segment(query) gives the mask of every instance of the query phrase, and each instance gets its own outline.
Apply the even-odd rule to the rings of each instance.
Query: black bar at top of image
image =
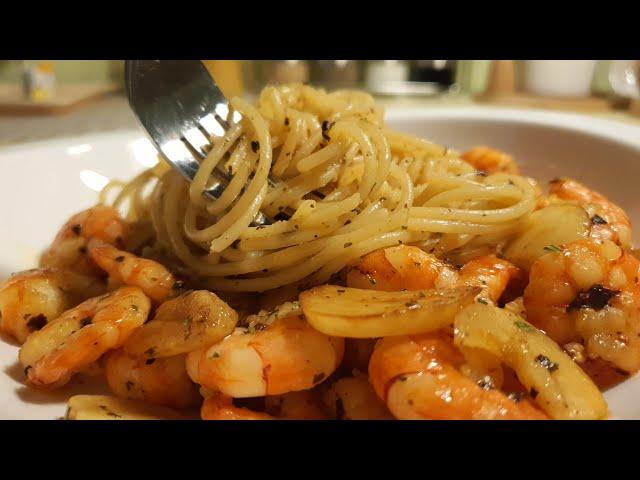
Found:
[[[244,59],[419,59],[440,58],[463,59],[624,59],[640,57],[637,15],[624,13],[621,9],[582,12],[556,2],[552,6],[537,2],[533,4],[512,4],[502,9],[493,9],[484,2],[473,6],[466,3],[385,3],[381,0],[351,7],[346,3],[298,3],[288,7],[285,3],[257,5],[233,3],[229,5],[207,4],[195,9],[182,5],[158,8],[139,7],[136,12],[132,1],[123,9],[107,8],[88,19],[58,13],[57,19],[41,14],[21,17],[6,15],[0,34],[0,59],[42,58],[59,59],[185,58]]]

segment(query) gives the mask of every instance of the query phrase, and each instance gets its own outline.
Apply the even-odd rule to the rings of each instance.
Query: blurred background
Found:
[[[356,88],[368,91],[386,108],[402,107],[413,108],[448,107],[455,108],[479,105],[547,109],[610,117],[623,121],[640,123],[640,95],[639,91],[640,61],[576,60],[493,61],[489,60],[382,60],[370,61],[332,60],[232,61],[204,60],[205,64],[227,96],[255,97],[262,87],[269,83],[303,82],[328,89]],[[136,121],[128,108],[123,89],[124,62],[116,60],[0,61],[0,145],[70,135],[136,127]]]

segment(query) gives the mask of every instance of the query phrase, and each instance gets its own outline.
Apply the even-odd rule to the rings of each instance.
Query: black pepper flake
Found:
[[[339,293],[343,293],[347,290],[342,289],[338,289],[337,292]]]
[[[284,125],[287,126],[288,126],[290,122],[289,123],[289,119],[287,116],[284,121]]]
[[[29,371],[33,368],[32,366],[28,365],[24,370],[24,375],[27,376]]]
[[[156,359],[154,358],[150,358],[145,361],[146,366],[147,365],[150,365],[154,363]]]
[[[88,253],[86,252],[88,251],[86,246],[83,246],[78,248],[79,253],[84,254]]]
[[[542,367],[546,368],[549,372],[553,372],[557,370],[558,370],[559,366],[554,362],[549,359],[549,358],[545,356],[540,354],[535,359]]]
[[[402,376],[398,377],[398,380],[402,382],[406,382],[407,381],[407,377],[405,376]]]
[[[600,216],[596,214],[590,219],[593,225],[603,225],[608,223],[605,219]]]
[[[71,229],[74,234],[78,236],[82,234],[81,233],[82,229],[80,224],[75,224]]]
[[[515,392],[508,395],[508,398],[516,403],[518,403],[524,398],[525,394],[522,392]]]
[[[405,306],[410,309],[414,309],[418,307],[419,306],[417,302],[413,301],[410,301],[405,303]]]
[[[539,392],[534,388],[531,388],[530,393],[531,397],[534,399],[538,396]]]
[[[177,290],[183,288],[185,284],[185,282],[181,280],[177,280],[173,285],[172,288],[173,290]]]
[[[119,263],[123,262],[125,259],[125,257],[121,255],[121,256],[116,257],[114,260]]]
[[[600,310],[605,307],[614,296],[619,293],[619,291],[607,289],[601,285],[595,285],[585,292],[580,292],[567,308],[567,312],[583,308],[591,308],[595,310]]]
[[[344,248],[348,248],[348,247],[352,246],[352,242],[348,242],[344,244]]]
[[[47,323],[47,317],[43,314],[39,314],[29,319],[27,323],[27,327],[31,332],[39,330],[43,328]]]
[[[255,153],[259,150],[260,146],[259,142],[257,141],[252,141],[251,144],[251,148],[254,153]]]
[[[314,374],[313,380],[313,384],[316,384],[320,382],[325,379],[326,375],[322,372],[315,375]]]
[[[81,328],[86,326],[92,323],[92,318],[90,317],[86,317],[80,320],[80,324]]]
[[[347,225],[351,223],[351,220],[346,220],[344,224],[345,225]]]
[[[375,278],[371,277],[368,278],[370,284],[373,286],[375,286],[377,282],[376,282]]]
[[[154,355],[155,351],[155,347],[152,347],[148,349],[143,353],[150,357]]]
[[[128,380],[125,384],[127,391],[129,391],[133,388],[134,384],[133,382],[129,381]]]

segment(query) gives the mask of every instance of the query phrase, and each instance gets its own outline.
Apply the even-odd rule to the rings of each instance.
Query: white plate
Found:
[[[623,206],[637,225],[640,221],[640,204],[635,183],[640,176],[640,127],[581,116],[536,111],[478,108],[388,110],[387,120],[396,129],[426,137],[460,151],[480,143],[506,150],[515,156],[526,173],[542,180],[564,175],[574,177],[601,191]],[[62,139],[0,149],[0,279],[13,272],[35,266],[38,254],[52,239],[59,227],[71,214],[95,203],[99,189],[107,178],[127,179],[156,162],[151,145],[139,131],[123,131],[113,133]],[[0,341],[0,419],[54,419],[64,415],[66,397],[75,393],[100,390],[104,387],[82,378],[58,392],[39,392],[23,386],[23,374],[16,361],[18,347]],[[640,419],[640,377],[636,376],[607,392],[605,396],[615,417]]]

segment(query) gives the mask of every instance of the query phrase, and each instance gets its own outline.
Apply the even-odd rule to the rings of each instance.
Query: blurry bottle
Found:
[[[399,60],[379,60],[367,62],[366,75],[366,86],[369,91],[374,92],[378,92],[387,91],[391,85],[407,81],[409,76],[409,66],[408,62]]]
[[[413,63],[410,73],[409,80],[417,82],[436,83],[446,88],[450,87],[455,83],[457,62],[454,60],[416,60]]]
[[[43,62],[33,63],[25,61],[23,65],[23,91],[26,98],[34,102],[43,102],[52,99],[55,93],[56,79],[53,64],[49,62]]]
[[[203,63],[224,95],[229,99],[238,96],[242,96],[244,92],[243,69],[241,61],[235,60],[203,60]]]
[[[346,89],[355,88],[358,83],[358,65],[356,61],[346,60],[319,60],[311,63],[311,81],[316,85],[329,90],[338,89]]]
[[[268,82],[277,84],[292,83],[307,83],[309,80],[309,67],[308,62],[299,60],[285,60],[283,61],[276,61],[271,66]]]

